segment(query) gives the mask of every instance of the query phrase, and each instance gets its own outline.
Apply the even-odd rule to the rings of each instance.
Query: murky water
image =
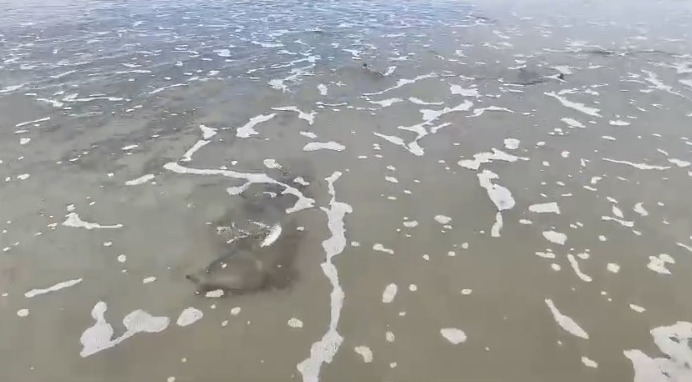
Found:
[[[589,2],[350,1],[173,1],[13,0],[0,3],[0,336],[2,381],[223,381],[229,380],[376,381],[692,381],[692,281],[692,208],[688,195],[692,187],[692,6],[684,1]]]

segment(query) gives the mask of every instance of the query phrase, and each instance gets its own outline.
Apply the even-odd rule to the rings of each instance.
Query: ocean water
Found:
[[[446,1],[183,1],[10,0],[0,3],[0,277],[0,367],[4,381],[556,381],[692,381],[692,219],[692,35],[692,5],[683,1]]]

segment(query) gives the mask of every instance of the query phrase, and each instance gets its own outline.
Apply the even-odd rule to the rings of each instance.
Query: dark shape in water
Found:
[[[366,73],[374,79],[380,79],[385,77],[385,76],[382,72],[375,70],[371,69],[369,65],[367,63],[363,63],[362,66]]]
[[[611,56],[615,55],[615,52],[598,47],[594,48],[586,49],[584,49],[579,52],[580,53],[593,55],[600,56]]]
[[[232,242],[225,253],[200,271],[185,276],[192,282],[197,286],[198,294],[219,289],[232,294],[243,294],[268,289],[282,289],[288,287],[296,277],[293,265],[296,256],[300,234],[294,224],[288,224],[282,228],[280,236],[270,245],[262,247],[261,242],[271,234],[271,230],[266,230],[260,233],[239,238]]]

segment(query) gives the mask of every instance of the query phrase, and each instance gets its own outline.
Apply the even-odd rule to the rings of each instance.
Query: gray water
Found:
[[[687,199],[692,185],[692,8],[686,1],[545,2],[373,1],[173,1],[13,0],[0,3],[0,339],[2,381],[276,381],[692,381],[692,281],[692,206]],[[185,278],[193,274],[215,282],[207,290]]]

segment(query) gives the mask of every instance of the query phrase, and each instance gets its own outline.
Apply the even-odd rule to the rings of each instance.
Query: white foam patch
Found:
[[[277,90],[281,90],[283,92],[287,92],[289,91],[288,87],[284,84],[284,80],[278,79],[273,79],[268,82],[268,83],[271,87]]]
[[[303,323],[301,320],[294,317],[292,318],[291,318],[287,321],[287,325],[292,328],[298,329],[299,328],[303,328]]]
[[[559,72],[564,75],[569,75],[573,74],[573,73],[570,66],[564,65],[558,65],[552,67]]]
[[[208,140],[210,139],[217,134],[217,129],[208,127],[202,124],[199,127],[202,132],[202,136],[204,140]]]
[[[358,346],[354,347],[354,351],[362,357],[364,363],[371,363],[373,360],[373,354],[371,350],[368,346],[366,346],[360,345],[362,346]]]
[[[29,121],[18,123],[14,126],[16,127],[20,127],[33,124],[37,124],[43,122],[48,121],[52,118],[50,117],[46,117],[38,119]]]
[[[619,273],[620,267],[618,264],[614,263],[608,263],[607,266],[607,270],[612,273]]]
[[[569,333],[573,335],[585,339],[590,338],[586,331],[581,328],[572,318],[561,313],[556,307],[551,299],[544,299],[549,309],[552,314],[555,321],[560,327]]]
[[[418,226],[418,221],[406,221],[402,223],[404,224],[403,225],[408,228],[412,228]]]
[[[398,288],[396,284],[392,283],[388,285],[387,285],[383,291],[382,296],[382,302],[388,304],[392,302],[396,296],[398,291]]]
[[[370,93],[364,93],[363,95],[369,96],[372,95],[377,95],[382,94],[409,84],[412,84],[420,80],[432,78],[436,78],[438,76],[433,73],[428,73],[430,74],[420,75],[411,79],[399,79],[396,85],[392,87],[378,92]]]
[[[321,208],[327,215],[328,221],[327,225],[332,236],[322,243],[326,256],[325,262],[321,266],[332,287],[330,295],[330,319],[328,329],[320,340],[312,344],[309,357],[298,364],[297,369],[301,373],[304,382],[318,382],[321,367],[325,363],[331,363],[343,341],[343,337],[338,333],[337,328],[345,295],[343,290],[339,283],[338,271],[333,262],[333,258],[343,252],[346,246],[345,227],[344,219],[345,215],[353,211],[352,207],[345,203],[336,201],[336,195],[333,183],[341,177],[341,172],[334,172],[327,180],[331,199],[328,208]]]
[[[236,130],[236,137],[243,138],[248,138],[254,135],[256,135],[259,133],[253,128],[259,124],[270,120],[276,116],[276,113],[272,113],[265,115],[260,115],[253,117],[244,125]]]
[[[216,290],[209,291],[205,293],[205,297],[208,298],[219,298],[224,296],[225,294],[224,290],[220,289],[216,289]]]
[[[561,121],[565,123],[569,126],[573,128],[583,128],[587,127],[580,122],[572,118],[569,118],[566,117],[561,119]]]
[[[290,111],[297,112],[298,114],[298,118],[306,121],[311,125],[314,123],[315,117],[317,113],[315,111],[311,111],[308,113],[304,112],[296,107],[294,106],[289,106],[285,107],[276,107],[272,108],[272,110],[279,111]]]
[[[270,228],[269,232],[261,243],[260,246],[262,247],[266,247],[272,245],[280,236],[282,232],[282,228],[280,224],[276,223]]]
[[[436,119],[446,114],[459,111],[468,111],[473,103],[467,100],[452,108],[446,107],[440,110],[422,109],[420,111],[423,116],[423,122],[410,126],[397,126],[398,129],[412,132],[416,134],[416,138],[407,144],[402,138],[395,136],[385,135],[374,131],[373,134],[386,140],[396,145],[403,147],[411,153],[417,156],[423,156],[425,152],[418,142],[427,135],[436,133],[441,128],[452,125],[448,122],[435,126],[431,126]],[[430,132],[426,130],[426,126],[430,126]]]
[[[322,150],[326,150],[341,151],[345,150],[345,146],[337,142],[333,141],[327,142],[309,142],[303,147],[303,151],[309,152],[313,151]]]
[[[507,108],[494,106],[489,106],[487,107],[474,109],[473,114],[467,117],[477,117],[483,114],[487,111],[502,111],[511,113],[515,112],[512,110]]]
[[[578,111],[590,116],[597,117],[602,117],[599,113],[600,109],[592,107],[587,106],[582,103],[576,102],[571,101],[561,96],[554,92],[545,92],[544,94],[548,96],[552,97],[556,99],[564,106]]]
[[[465,97],[475,97],[479,96],[479,94],[476,88],[463,88],[462,86],[453,84],[454,85],[450,85],[450,90],[451,94],[464,96]]]
[[[91,317],[96,321],[94,325],[86,329],[81,335],[80,340],[82,347],[80,354],[82,358],[90,356],[101,351],[115,346],[138,333],[154,333],[164,331],[168,326],[170,321],[168,317],[163,316],[159,317],[153,316],[142,310],[136,310],[128,314],[124,317],[122,322],[126,330],[120,337],[113,338],[114,334],[113,327],[106,321],[104,316],[107,309],[107,303],[100,301],[92,308]]]
[[[549,259],[553,259],[556,257],[554,253],[552,252],[544,252],[539,251],[535,252],[535,254],[540,257]]]
[[[193,324],[202,318],[203,318],[203,312],[193,307],[188,307],[182,311],[178,318],[176,322],[177,325],[183,327],[188,326]]]
[[[320,95],[324,96],[328,95],[328,90],[327,86],[323,84],[319,84],[317,87],[319,92],[320,92]]]
[[[301,131],[299,134],[308,138],[312,139],[316,139],[318,136],[312,132],[306,131]]]
[[[611,207],[611,211],[615,217],[622,219],[623,218],[624,218],[623,212],[615,205],[614,205],[612,206]]]
[[[603,158],[603,160],[608,162],[627,165],[638,169],[645,170],[667,170],[671,168],[667,166],[650,165],[642,163],[637,163],[626,161],[607,158]]]
[[[679,321],[673,325],[656,327],[650,331],[656,345],[664,356],[658,358],[650,357],[639,349],[626,350],[622,353],[631,361],[634,369],[634,382],[680,382],[692,380],[692,350],[689,345],[692,341],[692,323]]]
[[[85,102],[101,99],[105,99],[111,101],[118,101],[123,99],[112,97],[93,97],[91,98],[85,98],[63,99],[64,101]],[[179,87],[187,86],[187,84],[180,83],[174,84],[166,86],[161,87],[153,90],[148,94],[153,95],[162,92],[168,89]]]
[[[32,298],[36,296],[53,292],[57,291],[74,286],[78,284],[82,281],[82,277],[77,279],[75,279],[57,283],[44,289],[33,289],[25,293],[25,298]]]
[[[177,163],[172,162],[164,165],[165,169],[181,174],[204,175],[218,175],[238,179],[243,179],[247,181],[243,186],[231,188],[227,190],[230,194],[237,195],[243,191],[252,184],[257,183],[275,184],[284,187],[284,192],[296,196],[298,199],[293,207],[286,209],[287,213],[290,213],[313,207],[314,203],[313,199],[306,197],[297,189],[284,183],[277,181],[263,173],[242,173],[230,170],[210,169],[200,169],[184,167]]]
[[[582,363],[586,366],[592,368],[598,368],[598,364],[596,361],[592,360],[585,356],[582,356],[581,359]]]
[[[382,134],[377,132],[373,132],[374,135],[379,137],[389,142],[404,148],[416,156],[420,156],[424,155],[424,151],[416,145],[411,147],[400,137]]]
[[[439,106],[444,105],[444,102],[430,102],[419,99],[415,97],[409,97],[409,99],[408,100],[413,103],[419,105],[428,105]]]
[[[481,152],[474,155],[474,159],[463,159],[458,162],[459,166],[469,169],[474,170],[478,170],[481,164],[490,163],[493,161],[497,160],[509,162],[515,162],[521,159],[526,160],[527,158],[518,157],[514,155],[510,154],[494,148],[492,148],[492,152]]]
[[[657,273],[667,275],[671,274],[670,270],[667,268],[667,264],[675,264],[675,260],[667,254],[661,254],[657,256],[649,256],[649,262],[646,267]]]
[[[147,174],[138,178],[130,180],[125,182],[126,185],[131,186],[139,185],[147,183],[155,178],[155,175],[151,174]]]
[[[543,231],[542,234],[545,239],[556,244],[563,245],[564,245],[567,239],[567,235],[563,233],[552,230],[548,230],[550,231]]]
[[[436,215],[434,218],[435,221],[440,224],[444,225],[449,224],[452,220],[452,218],[444,215]]]
[[[25,308],[21,309],[19,309],[16,313],[17,316],[23,318],[28,316],[29,314],[29,310]]]
[[[501,213],[497,211],[495,221],[491,228],[491,236],[494,237],[500,237],[500,232],[503,226],[503,218]]]
[[[632,123],[626,121],[620,120],[610,120],[609,123],[610,125],[615,126],[628,126]]]
[[[567,257],[570,264],[572,268],[575,273],[582,281],[587,282],[591,282],[592,278],[589,276],[583,273],[580,269],[579,264],[575,257],[571,254],[568,254]]]
[[[504,144],[505,148],[509,150],[513,150],[518,149],[518,148],[520,144],[520,140],[513,138],[507,138],[505,139],[504,140]]]
[[[682,168],[689,167],[692,163],[692,162],[682,160],[673,158],[669,158],[668,161],[673,164],[680,168]]]
[[[560,210],[558,204],[555,202],[550,202],[548,203],[543,203],[530,205],[528,209],[532,212],[539,213],[551,213],[560,214]]]
[[[1,88],[0,90],[0,94],[2,94],[12,92],[21,88],[27,84],[21,84],[19,85],[14,85],[6,86],[5,88]]]
[[[186,162],[188,162],[192,160],[192,156],[200,149],[209,143],[211,142],[207,140],[198,140],[190,149],[186,151],[186,152],[181,160],[181,161]]]
[[[483,170],[481,173],[477,175],[481,187],[485,188],[489,197],[496,207],[498,211],[508,210],[514,207],[515,201],[510,191],[506,188],[500,185],[491,183],[493,179],[499,179],[498,175],[488,170]]]
[[[387,107],[391,106],[396,103],[403,102],[403,100],[399,98],[389,98],[391,99],[387,99],[376,101],[369,101],[369,102],[380,106],[384,108]]]
[[[220,57],[226,58],[231,56],[231,53],[229,49],[217,49],[213,51],[215,53]]]
[[[646,81],[652,84],[653,88],[667,92],[684,98],[688,98],[683,95],[677,92],[673,91],[671,86],[665,84],[659,80],[657,74],[647,70],[642,70],[642,72],[647,73],[648,77],[641,77]]]
[[[273,169],[281,169],[282,167],[275,159],[269,158],[263,160],[263,164],[266,168]]]
[[[495,221],[491,229],[491,237],[500,237],[500,232],[503,226],[503,219],[501,213],[501,211],[513,208],[515,204],[515,201],[510,191],[506,188],[500,185],[492,183],[492,179],[498,179],[498,175],[488,170],[483,170],[483,172],[478,174],[477,175],[481,187],[485,188],[489,197],[496,207],[497,211],[495,218]]]
[[[629,308],[638,313],[642,313],[646,311],[646,309],[645,308],[638,305],[633,304],[629,304]]]
[[[311,184],[305,180],[305,179],[301,177],[298,177],[293,180],[294,183],[304,186],[308,186]]]
[[[635,225],[633,221],[628,221],[615,217],[607,216],[603,216],[600,218],[604,221],[612,221],[616,222],[624,227],[631,228]]]
[[[64,226],[78,228],[84,228],[88,230],[97,229],[116,229],[124,227],[122,224],[108,225],[103,225],[96,223],[87,222],[82,220],[76,212],[71,212],[66,215],[66,220],[61,224]]]
[[[440,333],[442,337],[452,344],[457,345],[466,341],[467,337],[464,331],[460,329],[451,327],[449,328],[444,328],[440,329]]]
[[[373,245],[373,250],[379,251],[382,252],[389,254],[394,254],[394,251],[391,249],[385,247],[381,244],[379,243],[377,243]]]

